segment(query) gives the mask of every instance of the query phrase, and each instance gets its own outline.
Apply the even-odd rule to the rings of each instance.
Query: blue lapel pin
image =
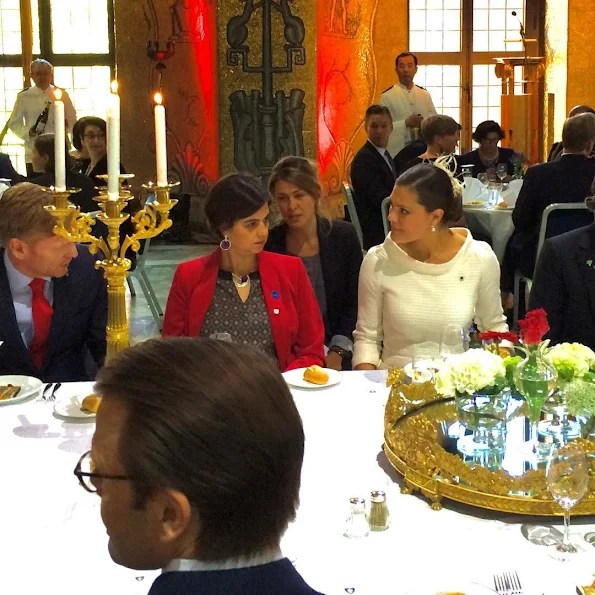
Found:
[[[275,291],[272,292],[272,296],[274,299],[278,299],[279,297],[279,292],[275,290]]]

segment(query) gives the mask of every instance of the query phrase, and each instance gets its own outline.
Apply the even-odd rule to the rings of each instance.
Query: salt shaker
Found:
[[[371,502],[368,520],[369,524],[370,530],[375,531],[383,531],[389,528],[390,522],[390,517],[386,501],[386,495],[384,491],[371,491]]]
[[[347,520],[344,535],[350,538],[355,538],[366,537],[369,533],[369,526],[368,521],[366,518],[365,499],[357,497],[353,497],[349,499],[350,505],[350,515]]]

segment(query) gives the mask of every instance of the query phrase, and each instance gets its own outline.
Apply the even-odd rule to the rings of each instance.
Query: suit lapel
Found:
[[[389,165],[386,160],[379,152],[371,142],[367,141],[368,146],[370,151],[374,154],[376,159],[381,161],[384,166],[385,171],[389,173],[393,181],[395,180],[395,173]]]
[[[29,352],[23,341],[18,325],[9,283],[4,263],[4,251],[0,249],[0,341],[4,341],[6,344],[4,348],[14,349],[14,359],[19,361],[26,362],[31,369],[31,375],[37,376],[38,372],[34,365]]]
[[[69,312],[74,315],[78,304],[78,297],[77,290],[71,283],[68,275],[60,278],[53,278],[53,301],[52,305],[53,311],[49,337],[44,360],[42,372],[45,372],[54,354],[59,351],[60,346],[65,326],[69,316]]]
[[[281,344],[282,338],[287,336],[284,326],[284,321],[286,317],[283,306],[283,300],[282,289],[277,268],[268,261],[268,253],[262,251],[259,256],[259,271],[261,284],[265,302],[270,322],[272,335],[274,340],[277,356],[281,366],[285,368],[286,362],[281,362],[281,354],[286,353],[285,346]]]
[[[584,284],[591,310],[591,319],[595,318],[595,269],[592,267],[595,267],[595,223],[585,229],[579,241],[579,249],[576,253],[577,264],[579,273],[584,279]]]

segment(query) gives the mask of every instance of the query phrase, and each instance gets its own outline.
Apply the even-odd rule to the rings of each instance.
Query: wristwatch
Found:
[[[343,349],[337,345],[333,345],[333,346],[329,348],[329,352],[334,352],[338,354],[341,358],[347,360],[351,360],[353,355],[351,351],[346,351],[348,350]]]

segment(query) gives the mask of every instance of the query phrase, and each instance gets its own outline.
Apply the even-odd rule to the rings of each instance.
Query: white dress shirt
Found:
[[[7,250],[4,253],[4,263],[11,292],[18,327],[24,344],[28,349],[31,344],[34,334],[32,307],[32,290],[29,285],[33,279],[17,270],[12,263],[8,255]],[[44,289],[44,294],[49,303],[53,304],[53,284],[50,277],[43,277],[46,281]]]
[[[25,159],[27,163],[31,163],[31,154],[34,138],[29,136],[29,131],[48,104],[52,104],[55,99],[54,94],[55,86],[51,85],[45,90],[33,85],[18,94],[9,122],[9,127],[17,137],[25,142]],[[69,96],[65,90],[61,88],[64,105],[67,132],[71,134],[76,118],[76,113]],[[54,133],[55,129],[54,120],[54,110],[50,107],[48,120],[46,126],[40,133]]]
[[[204,561],[193,559],[174,559],[163,569],[163,573],[181,571],[204,571],[227,570],[237,569],[258,566],[281,560],[283,556],[279,548],[274,548],[255,555],[238,557],[220,561]]]
[[[393,130],[389,139],[388,149],[392,158],[411,141],[411,129],[404,124],[408,116],[420,114],[424,118],[437,113],[428,91],[416,85],[409,89],[399,82],[382,93],[379,104],[388,107],[393,119]]]
[[[423,263],[409,256],[388,236],[383,244],[370,249],[364,259],[359,277],[358,316],[354,339],[353,365],[368,363],[383,369],[395,367],[401,368],[410,363],[414,356],[438,356],[443,326],[451,324],[467,329],[474,320],[481,331],[490,330],[502,332],[508,330],[500,299],[500,269],[496,256],[488,244],[474,240],[467,229],[453,228],[453,232],[467,235],[464,244],[450,261],[442,264]]]

